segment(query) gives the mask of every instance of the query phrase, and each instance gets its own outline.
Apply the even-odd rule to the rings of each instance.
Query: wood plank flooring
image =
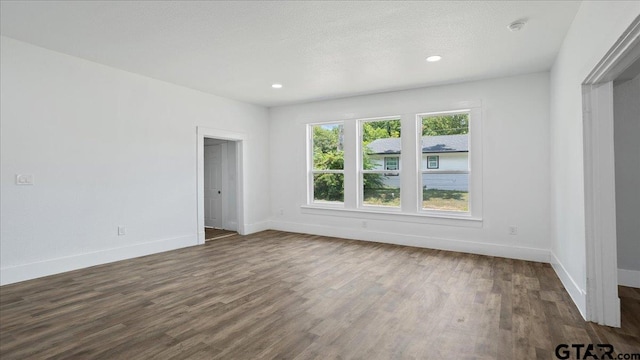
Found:
[[[230,236],[237,233],[233,231],[230,231],[221,229],[209,228],[205,228],[205,239],[206,241],[219,239],[225,237]]]
[[[0,288],[0,359],[11,359],[555,359],[554,350],[558,344],[589,344],[612,343],[618,352],[640,353],[640,293],[639,289],[623,288],[623,329],[613,329],[584,322],[549,264],[273,231],[247,236],[234,235],[198,246],[90,268],[6,286]]]

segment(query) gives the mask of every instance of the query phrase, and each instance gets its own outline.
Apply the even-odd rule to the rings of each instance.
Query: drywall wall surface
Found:
[[[640,76],[614,86],[614,135],[615,157],[616,205],[618,269],[637,271],[637,277],[640,282],[640,221],[638,221],[638,209],[640,209]]]
[[[247,160],[245,196],[254,200],[246,213],[245,222],[251,225],[266,223],[270,214],[268,179],[264,176],[268,171],[268,112],[266,108],[234,101],[137,75],[2,37],[1,41],[1,216],[0,263],[2,284],[98,264],[197,244],[196,161],[196,127],[201,126],[246,134],[245,152]],[[16,174],[33,175],[33,185],[16,185]],[[125,235],[118,236],[118,226],[125,226]]]
[[[640,2],[608,1],[585,1],[581,5],[551,70],[550,102],[551,136],[551,224],[553,263],[567,289],[576,303],[582,314],[586,313],[586,262],[584,191],[582,91],[581,85],[591,71],[632,22],[640,13]]]
[[[271,181],[273,228],[358,239],[446,249],[544,261],[548,261],[549,237],[549,113],[548,72],[513,77],[339,99],[296,105],[270,108]],[[411,117],[417,113],[455,109],[467,102],[481,103],[482,120],[483,174],[483,218],[478,227],[473,227],[382,219],[375,215],[342,213],[325,215],[311,214],[305,209],[307,192],[306,143],[306,128],[311,123],[399,115]],[[510,235],[508,229],[511,224],[518,227],[518,235]]]

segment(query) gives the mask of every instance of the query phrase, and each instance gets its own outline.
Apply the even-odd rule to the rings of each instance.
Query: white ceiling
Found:
[[[2,1],[0,5],[2,35],[114,67],[233,99],[268,106],[273,106],[332,98],[549,70],[580,4],[575,1],[524,1],[316,2],[268,1],[246,2],[118,1]],[[507,24],[522,17],[529,20],[521,32],[508,32]],[[424,58],[434,54],[443,55],[443,61],[428,64]],[[285,86],[275,91],[270,85],[277,82]]]

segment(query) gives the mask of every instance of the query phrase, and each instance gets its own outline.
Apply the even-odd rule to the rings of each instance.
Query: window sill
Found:
[[[389,221],[436,225],[476,228],[482,228],[483,222],[481,218],[477,218],[466,215],[460,215],[437,213],[439,214],[417,213],[403,213],[403,212],[385,209],[351,209],[314,205],[301,205],[301,212],[304,214],[328,216],[345,217],[360,219]]]

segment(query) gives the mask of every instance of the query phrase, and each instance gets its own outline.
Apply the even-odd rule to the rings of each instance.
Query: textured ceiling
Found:
[[[580,3],[572,1],[512,1],[330,2],[284,2],[88,1],[1,1],[0,6],[2,35],[114,67],[233,99],[270,106],[495,77],[549,70]],[[511,21],[529,19],[521,32],[509,32],[506,27]],[[428,64],[424,58],[434,54],[443,55],[443,61]],[[283,89],[273,90],[270,85],[276,82],[284,84]]]

